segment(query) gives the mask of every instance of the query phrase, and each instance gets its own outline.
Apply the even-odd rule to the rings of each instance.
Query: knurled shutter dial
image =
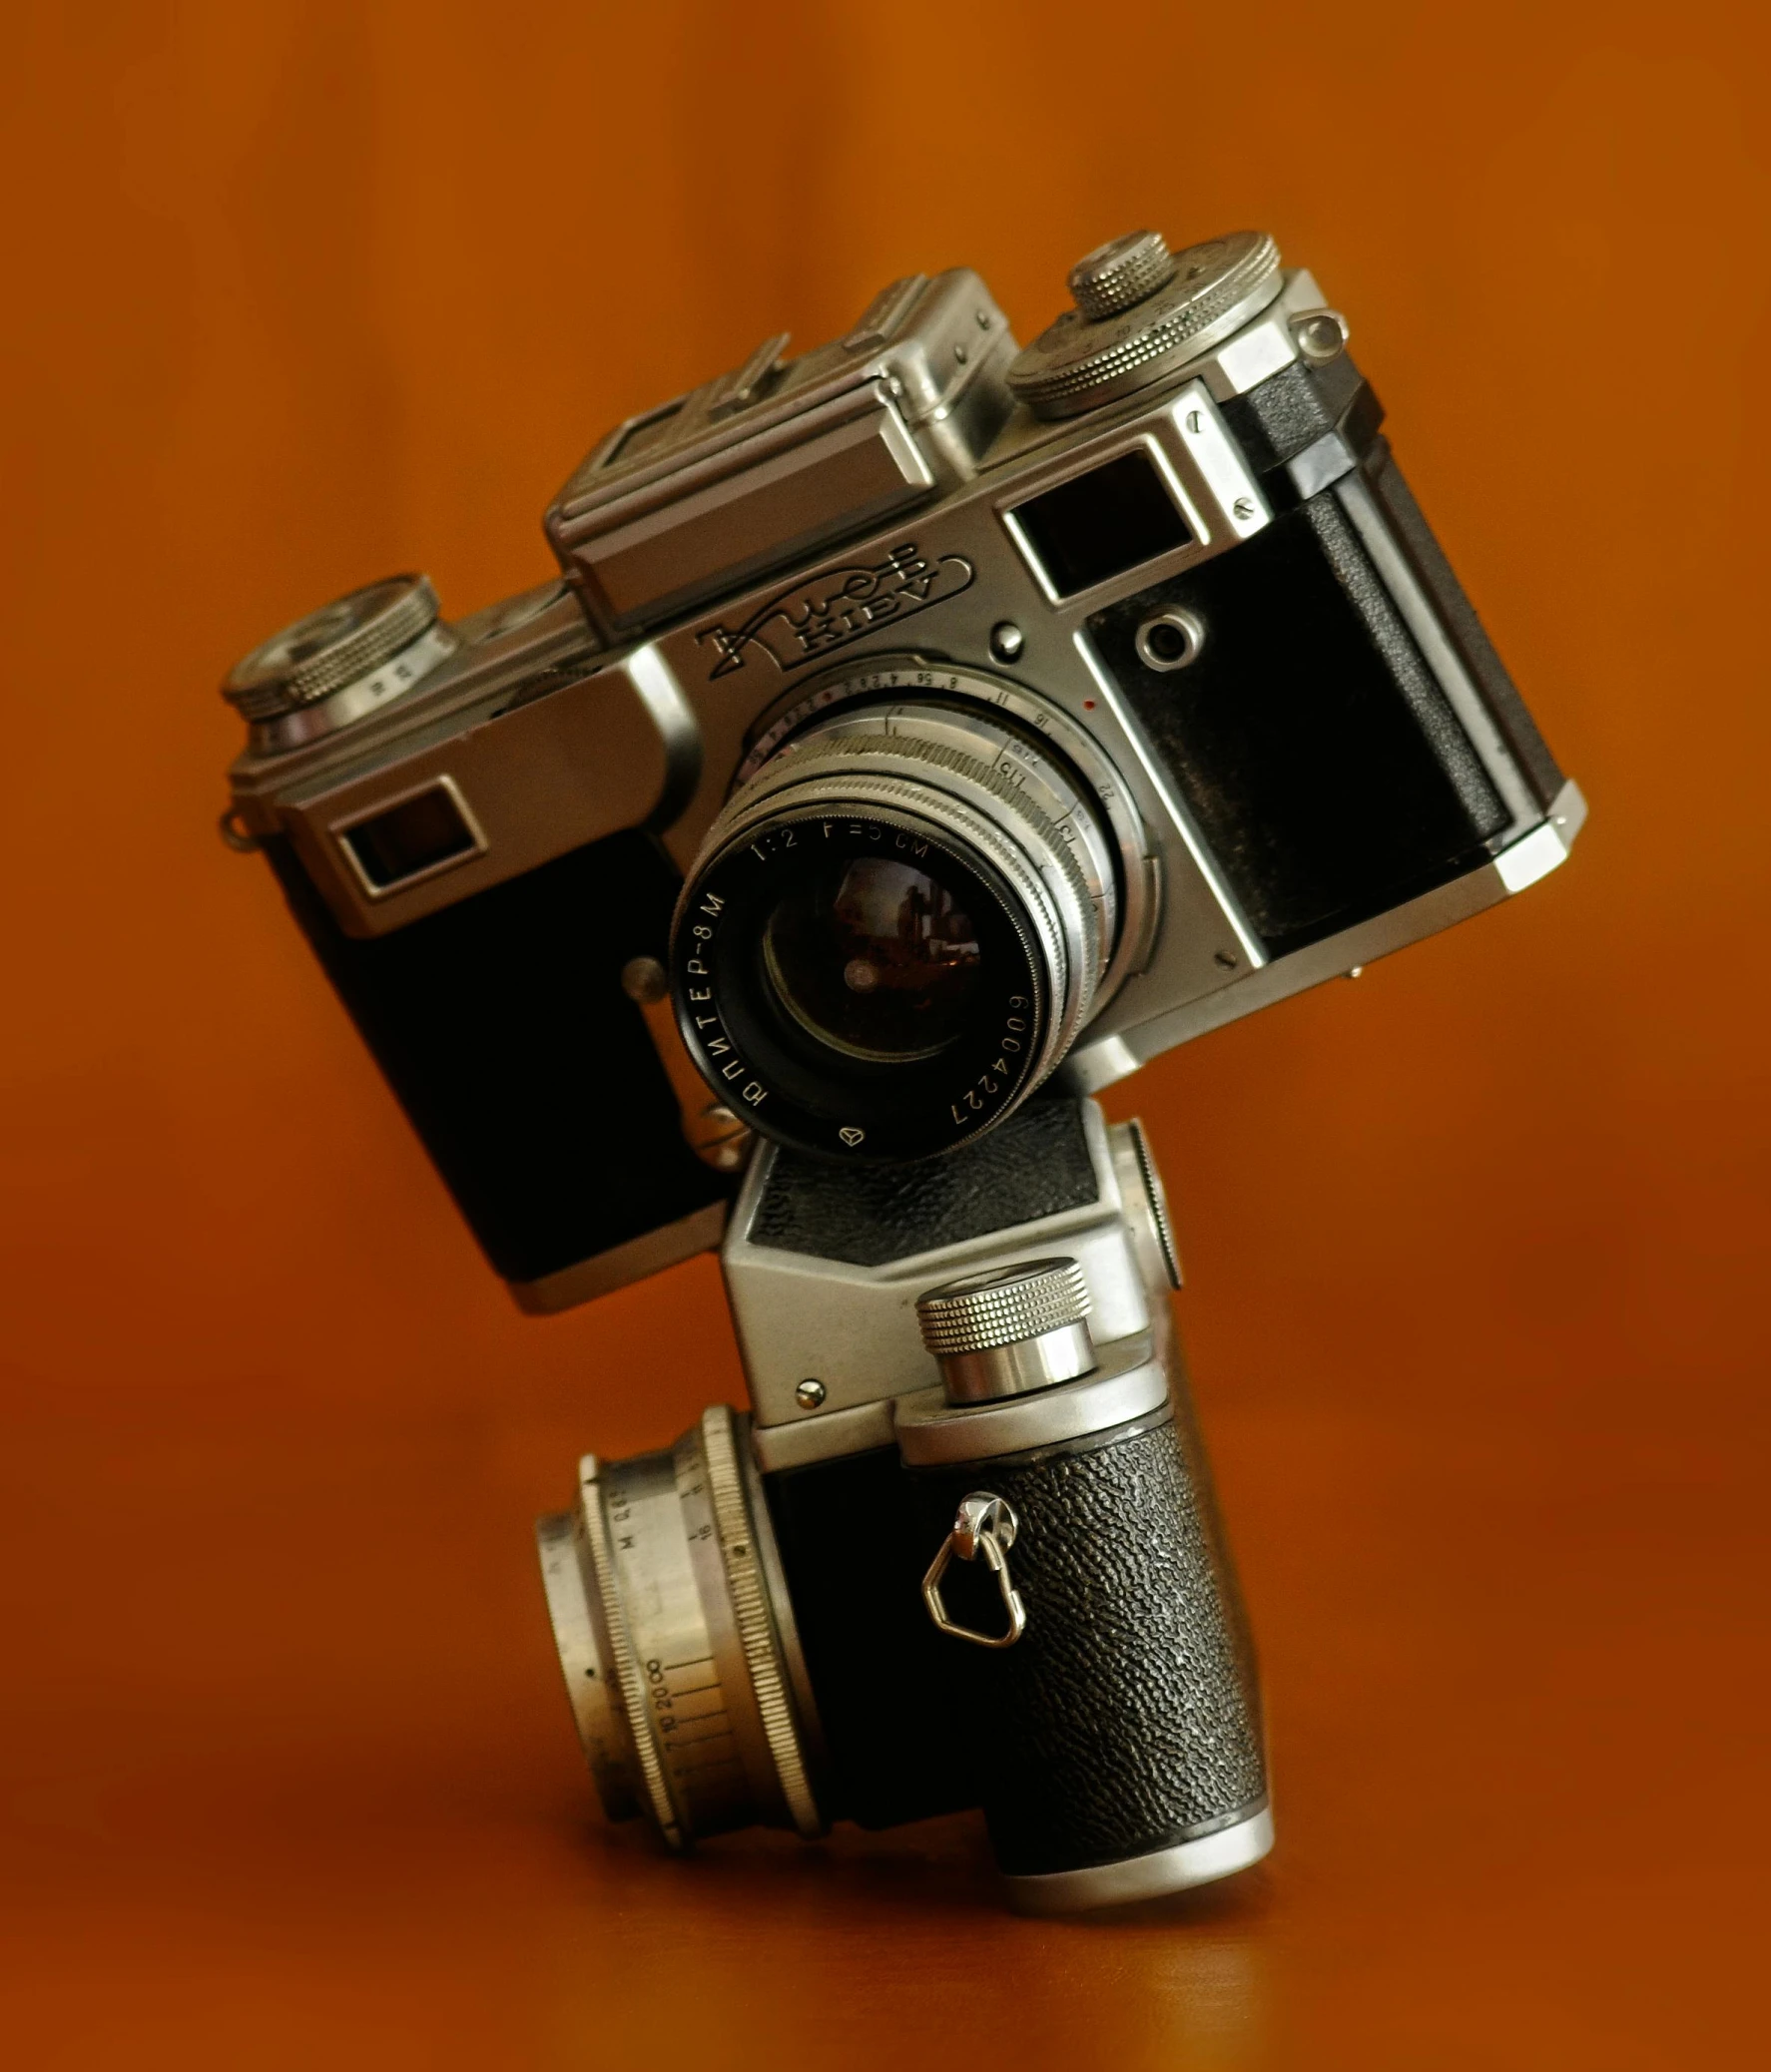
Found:
[[[424,575],[399,575],[367,585],[286,627],[239,663],[223,685],[223,694],[250,722],[268,720],[310,706],[363,679],[418,642],[437,622],[440,607],[433,587]]]
[[[1068,280],[1076,303],[1018,355],[1006,377],[1015,394],[1043,418],[1064,418],[1145,386],[1231,335],[1275,298],[1282,285],[1279,249],[1267,233],[1236,232],[1171,255],[1159,233],[1138,232],[1100,247],[1073,267]]]

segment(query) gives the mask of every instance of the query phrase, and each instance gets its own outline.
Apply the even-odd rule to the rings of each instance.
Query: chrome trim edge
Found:
[[[1009,1903],[1017,1911],[1030,1914],[1053,1914],[1156,1897],[1220,1879],[1248,1867],[1263,1858],[1273,1846],[1274,1833],[1271,1810],[1264,1807],[1256,1815],[1203,1837],[1144,1854],[1071,1871],[1004,1877]]]
[[[556,1314],[702,1253],[718,1250],[725,1231],[729,1207],[718,1201],[681,1220],[530,1283],[506,1283],[518,1307],[530,1315]]]

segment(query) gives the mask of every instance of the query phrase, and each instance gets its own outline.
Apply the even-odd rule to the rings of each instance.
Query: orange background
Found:
[[[6,1441],[0,1451],[0,1938],[9,2056],[34,2067],[576,2067],[679,2054],[722,2065],[1646,2068],[1747,2063],[1764,1946],[1765,970],[1766,47],[1751,10],[1692,3],[1011,7],[194,3],[13,11],[7,40],[3,862],[7,909],[0,1107]],[[838,331],[894,272],[974,262],[1030,336],[1081,250],[1144,221],[1178,241],[1259,224],[1346,308],[1408,472],[1593,817],[1569,867],[1509,907],[1159,1061],[1109,1103],[1147,1118],[1166,1168],[1192,1284],[1180,1306],[1268,1674],[1282,1843],[1262,1872],[1128,1919],[1032,1924],[999,1913],[973,1820],[802,1846],[753,1834],[676,1865],[590,1811],[541,1616],[527,1520],[566,1498],[575,1453],[659,1444],[739,1382],[711,1259],[553,1321],[522,1320],[484,1268],[259,867],[214,837],[237,727],[213,689],[233,657],[295,612],[385,570],[426,566],[455,615],[545,574],[539,510],[597,433],[791,326],[802,346]]]

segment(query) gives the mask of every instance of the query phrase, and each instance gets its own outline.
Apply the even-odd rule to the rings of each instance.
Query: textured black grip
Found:
[[[1111,1862],[1199,1837],[1258,1812],[1267,1797],[1258,1697],[1235,1581],[1220,1553],[1210,1495],[1187,1466],[1184,1432],[1167,1416],[1121,1427],[1079,1447],[929,1474],[931,1553],[962,1495],[983,1488],[1009,1501],[1020,1524],[1008,1567],[1027,1608],[1027,1629],[1018,1644],[996,1653],[948,1640],[962,1706],[954,1728],[982,1753],[982,1801],[1001,1867],[1010,1874],[1038,1874]],[[990,1617],[978,1562],[965,1578],[964,1619],[982,1625]]]

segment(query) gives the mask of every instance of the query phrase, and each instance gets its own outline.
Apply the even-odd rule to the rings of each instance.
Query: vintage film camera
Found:
[[[753,1408],[712,1410],[668,1452],[582,1465],[574,1510],[540,1526],[550,1610],[584,1748],[610,1813],[643,1813],[671,1842],[763,1819],[817,1834],[836,1816],[879,1825],[980,1804],[1017,1903],[1054,1909],[1173,1889],[1253,1862],[1272,1838],[1252,1659],[1167,1318],[1177,1269],[1158,1178],[1137,1125],[1107,1126],[1089,1096],[1184,1039],[1416,940],[1525,887],[1562,860],[1583,817],[1393,462],[1341,317],[1263,234],[1233,234],[1175,254],[1147,232],[1100,247],[1070,273],[1074,305],[1024,350],[973,272],[895,280],[843,338],[795,360],[771,337],[737,370],[618,427],[589,454],[545,515],[562,579],[448,625],[422,577],[378,582],[286,629],[236,668],[224,690],[252,725],[224,832],[269,857],[299,923],[493,1265],[526,1309],[555,1311],[719,1245]]]

